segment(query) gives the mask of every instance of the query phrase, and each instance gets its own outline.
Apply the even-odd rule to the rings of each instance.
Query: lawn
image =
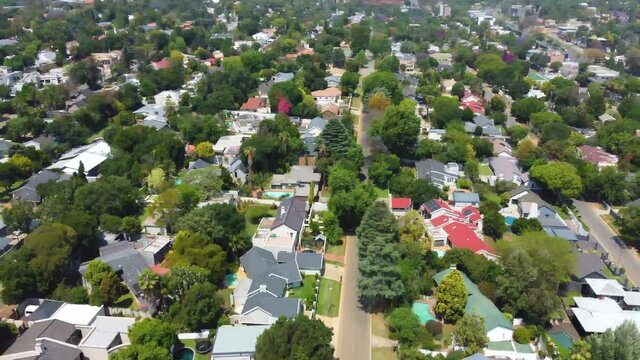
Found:
[[[372,360],[397,360],[397,355],[393,348],[373,348],[372,351]]]
[[[224,308],[226,309],[230,309],[231,307],[231,303],[230,296],[233,292],[233,290],[228,288],[223,288],[225,289],[220,289],[215,293],[219,296],[224,300]]]
[[[565,307],[571,307],[575,306],[575,302],[573,298],[574,297],[580,297],[581,293],[577,291],[571,291],[566,294],[566,295],[562,297],[562,301]]]
[[[484,176],[489,176],[493,175],[490,168],[487,164],[479,164],[478,168],[479,170],[479,175]]]
[[[210,352],[205,354],[198,354],[195,350],[195,348],[196,340],[192,339],[184,339],[179,341],[186,347],[190,348],[194,350],[195,354],[194,360],[209,360],[211,357]]]
[[[601,217],[614,232],[618,235],[620,234],[619,227],[616,221],[612,216],[608,214],[603,214],[605,215],[601,215]]]
[[[265,217],[274,217],[276,213],[276,210],[271,208],[271,206],[262,204],[245,204],[242,209],[243,214],[252,213],[250,212],[256,213],[263,212]],[[259,224],[259,220],[255,223],[251,222],[250,216],[245,216],[246,227],[245,231],[248,236],[252,237],[255,233],[257,229]]]
[[[139,305],[137,301],[131,292],[127,291],[128,292],[121,296],[120,297],[114,304],[114,307],[127,308],[129,308],[133,310],[137,310]]]
[[[388,189],[382,189],[376,186],[374,187],[377,198],[388,198],[389,194],[389,193]]]
[[[341,284],[337,281],[325,278],[322,278],[320,284],[319,297],[318,301],[317,314],[332,317],[337,317],[339,312],[340,298],[341,288]]]
[[[341,240],[340,244],[336,245],[327,245],[326,253],[330,254],[344,256],[345,254],[345,250],[346,248],[344,240]]]
[[[385,317],[384,313],[376,313],[371,316],[371,322],[372,334],[379,337],[388,338],[389,334],[388,328],[385,321]]]
[[[289,296],[294,298],[305,299],[313,298],[314,294],[314,289],[316,278],[312,275],[305,275],[303,278],[301,287],[291,289]]]

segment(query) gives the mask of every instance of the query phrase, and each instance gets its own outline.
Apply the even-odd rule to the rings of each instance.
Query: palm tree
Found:
[[[285,154],[287,151],[287,147],[289,143],[290,136],[289,133],[285,132],[281,132],[279,135],[279,139],[282,143]]]
[[[248,165],[249,169],[249,175],[251,175],[252,171],[253,161],[256,150],[256,148],[251,146],[248,146],[244,148],[244,154],[247,158]]]
[[[145,269],[138,277],[138,284],[140,288],[143,292],[149,304],[155,309],[155,301],[160,289],[160,277],[155,273],[149,269]]]

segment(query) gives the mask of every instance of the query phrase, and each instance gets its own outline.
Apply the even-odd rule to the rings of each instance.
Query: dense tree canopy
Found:
[[[301,316],[293,319],[288,319],[282,318],[277,321],[268,329],[263,332],[257,340],[256,347],[255,358],[261,360],[275,360],[301,358],[312,360],[334,360],[333,350],[330,344],[332,336],[332,330],[326,327],[322,321],[318,320],[312,320],[305,316]]]

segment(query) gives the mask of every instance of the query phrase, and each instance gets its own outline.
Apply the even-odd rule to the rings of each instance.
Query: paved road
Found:
[[[363,310],[358,300],[357,281],[359,277],[358,264],[358,255],[357,238],[350,235],[347,239],[345,260],[346,264],[344,273],[340,308],[338,324],[338,338],[336,351],[337,357],[341,360],[371,360],[371,345],[370,340],[371,332],[370,315]]]
[[[619,246],[614,239],[616,235],[601,217],[599,212],[593,206],[599,206],[596,204],[592,204],[577,200],[573,200],[574,205],[582,216],[582,219],[590,229],[590,233],[609,254],[609,259],[625,268],[626,274],[629,278],[636,286],[640,285],[640,261],[632,248],[624,249]]]

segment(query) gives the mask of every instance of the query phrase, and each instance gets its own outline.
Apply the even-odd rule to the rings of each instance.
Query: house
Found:
[[[144,117],[140,123],[141,125],[154,127],[159,130],[167,126],[166,107],[162,105],[158,104],[147,104],[134,111],[135,115]]]
[[[329,121],[319,117],[310,120],[306,119],[303,119],[299,127],[299,131],[304,142],[306,146],[306,153],[310,155],[317,155],[317,139],[320,135],[326,126]]]
[[[598,117],[599,120],[604,123],[617,120],[616,119],[616,118],[611,115],[607,113],[605,113],[599,116]]]
[[[429,179],[436,185],[441,188],[445,186],[454,187],[457,180],[463,176],[463,173],[459,165],[455,163],[447,163],[446,165],[434,159],[425,159],[427,160],[422,160],[415,163],[416,175],[418,179]]]
[[[616,166],[619,160],[617,156],[609,153],[604,150],[600,147],[597,147],[589,145],[584,145],[577,147],[578,156],[582,159],[586,161],[596,165],[600,169],[609,166]]]
[[[219,138],[215,145],[213,147],[215,154],[215,163],[227,168],[239,157],[242,144],[248,136],[244,135],[227,135]]]
[[[450,221],[445,225],[440,227],[446,234],[447,245],[452,248],[461,248],[470,250],[476,254],[481,255],[492,261],[497,261],[499,257],[468,224],[458,221]],[[437,218],[430,221],[431,225],[436,225]]]
[[[427,130],[427,138],[430,140],[439,141],[443,140],[442,139],[446,134],[446,130],[444,129],[439,129],[431,128]]]
[[[529,181],[528,173],[524,172],[519,168],[517,159],[503,156],[490,158],[489,166],[494,175],[489,176],[489,183],[493,185],[498,181],[503,181],[512,182],[517,185],[526,185]]]
[[[596,253],[583,252],[579,252],[576,257],[576,266],[571,275],[570,280],[564,287],[567,291],[576,291],[581,293],[586,291],[586,279],[592,278],[595,279],[607,279],[603,269],[605,265],[602,260],[600,254]]]
[[[241,107],[240,110],[261,113],[271,113],[271,108],[268,99],[258,97],[249,98]]]
[[[329,103],[324,105],[320,108],[320,113],[322,118],[328,120],[334,119],[337,118],[340,113],[340,108],[337,104],[333,103]]]
[[[50,70],[46,73],[40,75],[40,81],[42,86],[53,85],[55,86],[65,84],[67,83],[69,79],[64,68],[55,68]]]
[[[41,150],[45,151],[54,149],[58,145],[53,136],[49,135],[41,135],[31,140],[24,143],[23,142],[23,146],[28,147],[32,147],[37,150]]]
[[[390,196],[390,209],[394,216],[399,218],[405,215],[409,211],[413,209],[412,202],[411,198],[399,198]]]
[[[311,183],[318,185],[321,179],[321,173],[314,173],[315,167],[303,165],[293,165],[289,172],[284,174],[273,174],[271,182],[271,189],[295,189],[296,195],[299,196],[306,196],[309,194]],[[320,186],[314,186],[314,193],[317,194]]]
[[[46,50],[40,50],[37,55],[34,65],[37,67],[41,66],[46,65],[54,64],[56,60],[56,52],[48,49],[44,49]]]
[[[336,87],[332,87],[321,90],[318,90],[311,92],[311,95],[315,100],[318,106],[322,106],[329,103],[333,103],[337,104],[340,100],[341,94],[341,90]]]
[[[268,325],[276,321],[279,317],[284,316],[289,318],[298,316],[302,311],[303,305],[299,299],[285,298],[287,288],[302,286],[302,274],[322,274],[324,269],[323,255],[314,253],[279,252],[275,254],[267,250],[255,246],[240,257],[240,263],[248,278],[240,281],[233,294],[233,303],[235,310],[239,315],[232,318],[232,323]]]
[[[243,135],[250,136],[257,133],[260,124],[263,120],[268,119],[274,119],[276,114],[272,113],[260,113],[245,111],[230,111],[227,113],[234,117],[233,118],[232,123],[230,127],[231,132],[237,135]]]
[[[323,79],[327,82],[327,86],[330,87],[340,87],[340,85],[341,77],[336,75],[331,75],[326,77]]]
[[[464,124],[465,132],[475,134],[478,128],[482,129],[481,135],[492,137],[499,137],[503,136],[501,127],[495,125],[493,119],[489,118],[484,115],[476,115],[473,120],[473,122],[465,122]],[[483,107],[480,114],[484,113]],[[472,111],[476,112],[473,108]]]
[[[228,358],[232,360],[240,359],[253,360],[258,337],[270,326],[260,325],[249,326],[243,325],[232,326],[230,325],[222,325],[217,329],[211,354],[212,359],[224,359]]]
[[[168,236],[154,235],[143,235],[141,239],[134,242],[122,241],[107,245],[99,248],[99,259],[107,264],[121,277],[131,293],[140,300],[142,295],[142,292],[138,284],[138,276],[145,270],[163,261],[164,257],[171,247],[173,238]],[[85,262],[80,267],[79,272],[83,274],[87,271],[88,262]],[[90,290],[90,284],[82,277],[83,285]]]
[[[441,79],[441,84],[444,89],[445,92],[449,94],[451,93],[452,89],[456,82],[454,79],[443,79],[442,81]]]
[[[443,215],[454,217],[459,217],[460,213],[458,210],[453,208],[447,203],[443,200],[438,198],[430,200],[423,204],[420,208],[420,213],[427,219],[434,219]]]
[[[439,70],[449,68],[452,66],[453,62],[453,55],[449,53],[433,53],[429,56],[434,59],[438,62],[438,66]]]
[[[617,71],[598,65],[589,65],[586,72],[594,74],[588,79],[591,81],[602,83],[606,81],[615,79],[621,74]]]
[[[525,93],[525,98],[531,98],[544,99],[546,98],[546,94],[542,91],[537,89],[530,89],[528,93],[526,95]]]
[[[107,79],[111,77],[113,65],[120,61],[124,53],[120,50],[116,50],[106,53],[92,53],[91,57],[95,64],[99,66],[100,70],[102,71],[103,79]]]
[[[274,83],[279,83],[281,82],[290,81],[294,79],[294,74],[292,73],[285,73],[279,72],[273,76],[272,81]]]
[[[99,174],[99,166],[110,157],[111,149],[108,143],[101,138],[97,138],[87,145],[82,146],[72,149],[61,156],[54,164],[50,165],[47,169],[52,170],[58,170],[68,175],[72,175],[78,172],[82,164],[84,168],[85,175],[89,178],[95,179]]]
[[[181,96],[187,91],[183,90],[166,90],[158,93],[154,95],[154,102],[156,105],[166,107],[168,103],[170,103],[175,106],[180,103]]]
[[[501,138],[489,138],[488,141],[492,143],[493,149],[493,153],[495,157],[500,157],[513,158],[513,150],[511,146],[505,139]]]
[[[41,197],[38,193],[37,189],[39,185],[47,183],[51,181],[58,181],[58,180],[70,178],[70,176],[61,173],[57,171],[53,171],[45,169],[31,176],[24,185],[11,193],[13,201],[19,201],[28,202],[36,204],[41,202]]]
[[[252,241],[254,247],[259,247],[272,252],[276,257],[279,251],[294,252],[297,248],[307,216],[307,202],[305,197],[290,197],[281,202],[278,207],[276,217],[268,217],[262,218],[254,235]]]
[[[469,92],[467,92],[460,101],[461,101],[461,109],[470,109],[476,116],[483,115],[485,111],[484,105],[482,99],[475,95]],[[466,131],[466,125],[465,128]]]
[[[153,62],[152,61],[151,66],[154,70],[158,70],[167,69],[171,67],[171,61],[168,59],[163,59],[162,60],[155,62]]]
[[[24,316],[23,324],[27,327],[26,331],[1,355],[0,359],[76,359],[109,360],[109,353],[130,345],[128,329],[137,320],[133,318],[105,316],[105,307],[77,304],[70,304],[58,301],[32,298],[22,302],[16,309],[19,316]]]
[[[632,322],[640,331],[640,311],[624,310],[617,301],[612,298],[605,296],[596,298],[592,297],[574,297],[576,306],[571,308],[572,320],[578,330],[584,334],[603,333],[609,330],[614,330],[626,321]]]
[[[452,195],[453,205],[454,208],[460,209],[464,208],[468,206],[478,207],[480,203],[480,199],[479,194],[470,192],[454,191]]]
[[[506,316],[497,308],[495,304],[484,295],[482,293],[476,284],[475,284],[462,272],[460,272],[462,276],[464,284],[468,294],[467,302],[465,306],[464,315],[476,315],[484,319],[486,332],[489,342],[495,342],[511,340],[513,335],[513,326]],[[454,271],[456,271],[455,266],[439,273],[434,276],[435,283],[440,284],[444,278]]]

